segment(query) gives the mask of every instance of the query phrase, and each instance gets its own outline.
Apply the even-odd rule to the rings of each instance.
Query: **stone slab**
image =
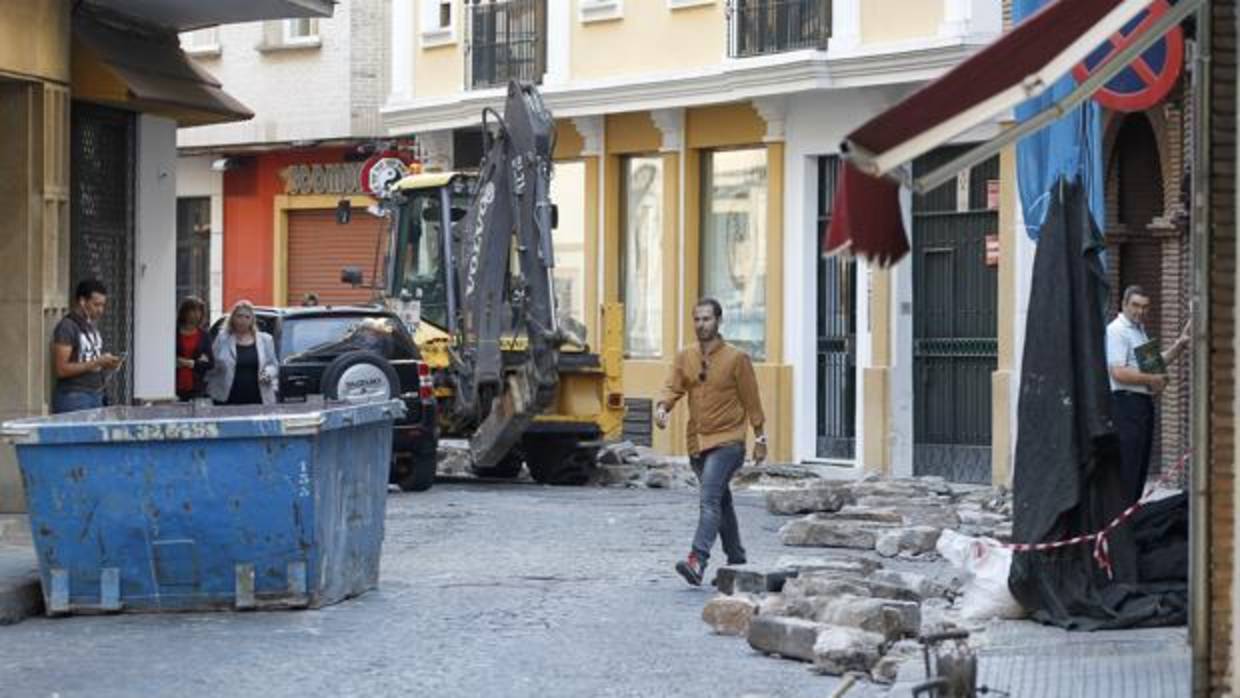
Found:
[[[875,531],[869,526],[848,522],[837,522],[808,517],[789,522],[782,527],[778,533],[784,545],[800,547],[833,547],[866,550],[873,550],[877,539]]]
[[[816,482],[805,487],[775,489],[765,492],[765,504],[770,513],[780,515],[793,515],[817,512],[836,512],[852,500],[847,483]]]
[[[755,649],[766,653],[813,663],[815,658],[814,647],[820,633],[826,626],[809,620],[779,616],[770,616],[758,615],[752,620],[747,637],[748,643]]]
[[[752,622],[758,611],[758,602],[752,598],[744,595],[729,596],[725,595],[718,595],[707,602],[702,613],[702,618],[713,630],[717,634],[735,636],[747,636]]]
[[[849,627],[828,625],[820,631],[814,647],[814,671],[824,674],[839,676],[851,671],[860,672],[868,672],[879,661],[884,640],[881,635]]]

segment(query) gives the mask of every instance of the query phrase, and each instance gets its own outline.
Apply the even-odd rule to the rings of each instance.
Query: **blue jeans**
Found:
[[[103,406],[103,393],[99,392],[80,391],[76,390],[66,391],[56,389],[53,394],[51,407],[53,415],[81,410],[98,408]]]
[[[691,549],[704,564],[708,559],[717,535],[721,540],[723,549],[730,560],[740,561],[747,556],[741,543],[739,528],[729,484],[732,477],[743,465],[745,453],[744,443],[737,443],[720,446],[706,451],[691,459],[691,464],[700,481],[700,498],[699,521]]]

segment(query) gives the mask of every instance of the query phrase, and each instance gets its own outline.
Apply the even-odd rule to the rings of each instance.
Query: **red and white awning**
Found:
[[[908,243],[900,216],[897,180],[912,185],[911,177],[901,168],[916,158],[1032,98],[1038,97],[1151,4],[1149,0],[1055,0],[951,71],[850,133],[840,147],[845,158],[825,248],[830,253],[846,251],[864,256],[883,264],[895,262],[908,251]],[[978,148],[977,163],[1017,137],[1047,125],[1123,68],[1131,59],[1113,61],[1100,69],[1072,97],[1025,124],[1026,128],[999,136],[1003,143]],[[1133,42],[1117,58],[1137,55],[1201,4],[1203,0],[1181,0],[1170,13],[1160,16],[1141,41]],[[935,172],[930,178],[941,179],[943,172]],[[962,157],[958,170],[968,166]]]

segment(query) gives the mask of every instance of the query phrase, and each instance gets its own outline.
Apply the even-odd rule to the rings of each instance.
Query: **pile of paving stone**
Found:
[[[891,479],[868,478],[859,482],[813,481],[803,486],[768,490],[765,494],[767,508],[772,514],[800,516],[781,527],[779,534],[782,542],[789,546],[875,550],[880,556],[913,559],[936,555],[935,546],[942,530],[950,528],[966,535],[1008,540],[1010,536],[1011,501],[1006,491],[989,487],[950,484],[939,478]]]
[[[625,441],[610,444],[600,450],[597,459],[597,466],[588,484],[594,486],[608,486],[632,488],[662,488],[697,487],[697,480],[686,457],[671,457],[663,456],[648,448]],[[437,456],[437,473],[440,477],[472,479],[476,477],[473,471],[467,442],[462,440],[441,440]],[[531,481],[528,473],[524,468],[514,480]]]
[[[716,633],[745,637],[754,649],[769,654],[812,663],[814,670],[828,675],[867,674],[878,683],[893,683],[901,663],[921,656],[917,636],[962,625],[952,606],[961,584],[934,550],[939,535],[946,527],[968,535],[1002,538],[1010,533],[1011,500],[1005,491],[986,487],[949,484],[937,478],[883,480],[874,478],[857,482],[807,481],[800,486],[771,489],[764,494],[769,512],[794,518],[780,529],[781,542],[806,554],[782,559],[771,567],[742,566],[720,568],[713,582],[720,592],[705,605],[702,617]]]
[[[697,479],[689,465],[688,457],[670,457],[661,455],[648,447],[637,445],[628,440],[609,444],[600,450],[596,461],[597,467],[590,483],[597,486],[618,486],[632,488],[642,487],[660,489],[677,487],[697,487]]]

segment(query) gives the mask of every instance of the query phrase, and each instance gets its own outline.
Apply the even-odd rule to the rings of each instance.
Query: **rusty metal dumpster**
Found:
[[[0,433],[16,445],[48,615],[99,612],[321,607],[364,592],[377,586],[391,448],[391,422],[404,414],[401,401],[358,404],[331,403],[225,407],[184,404],[152,407],[113,407],[4,423]]]

